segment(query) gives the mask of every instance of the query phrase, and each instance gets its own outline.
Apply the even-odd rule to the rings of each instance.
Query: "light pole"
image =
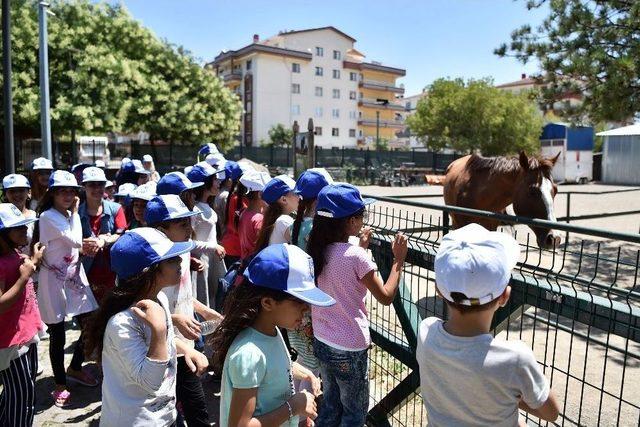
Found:
[[[42,156],[53,161],[52,155],[51,138],[50,113],[49,84],[48,49],[47,18],[47,13],[55,15],[48,10],[49,3],[40,0],[39,5],[39,59],[40,81],[41,103],[41,142]]]
[[[2,23],[3,45],[3,70],[4,94],[3,98],[4,106],[4,125],[5,171],[7,174],[15,172],[15,153],[13,129],[12,87],[11,54],[11,33],[10,10],[10,0],[2,0]]]

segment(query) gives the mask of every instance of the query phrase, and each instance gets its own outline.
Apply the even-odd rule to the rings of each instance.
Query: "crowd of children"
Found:
[[[74,402],[70,383],[102,388],[101,426],[209,426],[211,421],[200,375],[208,370],[221,377],[220,426],[363,426],[369,406],[369,351],[371,344],[366,298],[369,293],[382,305],[391,305],[397,293],[407,252],[407,238],[400,232],[391,239],[393,258],[388,278],[382,278],[368,250],[373,234],[367,224],[368,205],[375,200],[363,199],[356,186],[334,182],[325,169],[308,169],[295,181],[287,175],[272,176],[245,163],[226,160],[213,144],[205,144],[198,153],[198,162],[182,171],[160,176],[148,154],[141,161],[125,159],[114,181],[108,181],[102,164],[55,171],[49,159],[39,158],[32,163],[30,180],[18,173],[4,176],[0,221],[0,426],[32,426],[34,418],[38,342],[47,338],[55,386],[51,393],[54,404],[65,409]],[[530,348],[522,343],[495,339],[489,331],[494,312],[510,298],[509,277],[519,255],[519,246],[511,237],[473,224],[445,235],[435,260],[436,288],[450,309],[448,321],[428,317],[420,326],[416,356],[420,368],[421,390],[430,426],[474,425],[521,426],[520,410],[552,422],[558,415],[558,404]],[[69,367],[65,369],[66,324],[72,319],[81,330]],[[95,361],[101,374],[96,377],[83,366],[85,359]]]

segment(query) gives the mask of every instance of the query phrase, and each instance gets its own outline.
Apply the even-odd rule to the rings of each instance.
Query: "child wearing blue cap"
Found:
[[[307,248],[314,262],[318,287],[335,299],[337,303],[331,307],[312,307],[312,322],[314,337],[314,352],[320,363],[320,369],[324,384],[324,398],[317,422],[317,426],[335,426],[339,425],[358,426],[364,425],[369,402],[368,349],[371,344],[368,315],[365,301],[368,290],[382,305],[390,305],[396,295],[407,250],[407,238],[401,234],[396,235],[392,243],[393,260],[391,272],[385,284],[380,276],[376,274],[377,268],[367,251],[371,236],[371,229],[363,229],[367,204],[372,203],[372,199],[364,200],[356,187],[348,184],[336,184],[324,187],[319,193],[314,220]],[[349,244],[349,237],[360,235],[359,245]]]
[[[39,283],[37,293],[42,320],[46,323],[50,338],[49,353],[56,387],[52,394],[56,405],[62,407],[67,406],[71,395],[67,387],[67,380],[88,386],[97,386],[99,381],[88,371],[83,369],[82,365],[84,361],[83,342],[85,334],[81,334],[75,347],[71,363],[66,373],[64,368],[65,332],[65,317],[75,317],[79,324],[83,327],[87,315],[98,307],[80,259],[80,252],[83,242],[81,219],[78,213],[79,203],[78,191],[79,186],[74,175],[66,171],[56,170],[50,175],[49,188],[41,200],[37,211],[40,215],[38,226],[34,234],[33,241],[42,243],[45,247],[41,270],[38,276]]]
[[[194,313],[198,313],[204,320],[218,320],[222,317],[214,310],[199,302],[195,297],[195,291],[192,286],[192,281],[190,267],[190,253],[180,254],[182,271],[179,282],[176,286],[166,288],[162,291],[167,297],[173,322],[177,330],[177,335],[190,349],[195,347],[194,339],[200,339],[200,323],[194,318]],[[148,202],[145,217],[147,224],[163,233],[172,241],[176,243],[190,241],[192,234],[191,218],[200,212],[190,210],[177,195],[159,195]],[[204,393],[200,380],[189,368],[186,360],[182,357],[178,357],[176,393],[177,399],[181,403],[185,419],[189,425],[205,425],[209,422]]]
[[[228,296],[225,303],[225,318],[213,335],[211,341],[216,351],[213,358],[214,369],[222,374],[220,413],[220,425],[224,427],[253,424],[298,426],[298,417],[316,418],[316,405],[314,397],[320,394],[320,382],[311,372],[296,363],[292,363],[286,346],[278,328],[294,328],[301,320],[309,305],[330,306],[336,301],[315,286],[312,260],[304,251],[292,245],[284,244],[274,244],[256,254],[243,273],[242,282],[237,285]],[[293,384],[294,378],[309,380],[313,385],[313,394],[305,391],[296,394]]]
[[[263,214],[264,216],[262,227],[258,236],[255,250],[259,251],[272,244],[287,243],[291,242],[290,228],[294,221],[291,214],[297,210],[300,198],[294,191],[296,182],[287,175],[278,175],[266,184],[262,193],[262,200],[268,204]]]
[[[241,258],[241,252],[240,241],[238,231],[238,223],[240,214],[247,206],[247,200],[242,198],[246,189],[238,182],[243,173],[238,163],[231,161],[226,161],[224,166],[225,174],[225,182],[223,182],[222,188],[229,189],[221,192],[214,202],[214,208],[218,214],[219,220],[222,225],[222,236],[221,243],[226,252],[225,261],[227,269]]]
[[[177,418],[176,401],[177,353],[185,354],[183,358],[191,371],[201,374],[208,365],[206,358],[175,337],[167,298],[162,291],[178,283],[181,275],[180,255],[187,253],[194,247],[190,241],[172,243],[163,233],[149,227],[140,227],[123,235],[111,248],[111,266],[117,277],[117,285],[107,296],[88,324],[86,354],[97,354],[102,363],[104,376],[102,390],[101,426],[151,425],[156,426],[173,426]]]
[[[41,260],[44,249],[38,242],[34,246],[34,251],[32,257],[27,257],[19,252],[18,248],[27,245],[27,226],[38,220],[34,217],[26,218],[17,207],[10,203],[1,203],[0,208],[0,326],[0,382],[2,389],[0,396],[0,425],[11,426],[32,426],[35,413],[35,381],[38,368],[37,345],[39,340],[38,336],[42,323],[35,296],[35,291],[32,277]]]

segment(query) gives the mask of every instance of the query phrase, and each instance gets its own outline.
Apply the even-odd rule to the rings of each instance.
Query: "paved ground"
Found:
[[[75,386],[71,389],[76,404],[73,408],[62,410],[55,407],[49,394],[53,388],[53,382],[48,355],[48,341],[43,341],[39,347],[39,359],[44,367],[44,373],[37,379],[36,426],[82,425],[98,425],[100,413],[100,389]],[[571,216],[595,213],[640,210],[640,192],[604,195],[571,195]],[[590,220],[575,222],[580,225],[603,228],[622,232],[637,233],[640,222],[640,215],[632,215],[611,218]],[[413,187],[397,188],[368,186],[362,188],[363,193],[381,196],[424,195],[441,195],[441,187]],[[217,421],[217,414],[219,399],[216,395],[220,384],[207,379],[204,382],[206,396],[213,422]],[[629,187],[594,185],[583,186],[569,185],[559,187],[560,192],[575,191],[597,192]],[[566,195],[559,194],[555,201],[556,217],[566,216]],[[442,196],[431,198],[412,198],[408,200],[442,204]],[[68,332],[68,342],[72,343],[78,337],[78,330]],[[434,213],[430,209],[415,208],[410,211],[420,214]],[[71,357],[72,347],[68,346],[66,351],[67,365]],[[632,377],[636,378],[638,371],[634,369]]]

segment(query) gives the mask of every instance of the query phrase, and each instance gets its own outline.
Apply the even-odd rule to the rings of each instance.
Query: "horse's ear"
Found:
[[[561,153],[560,150],[557,155],[551,159],[550,158],[552,165],[555,165],[558,160]]]
[[[521,166],[524,170],[528,170],[529,168],[529,160],[525,152],[523,151],[521,151],[519,155],[519,162]]]

